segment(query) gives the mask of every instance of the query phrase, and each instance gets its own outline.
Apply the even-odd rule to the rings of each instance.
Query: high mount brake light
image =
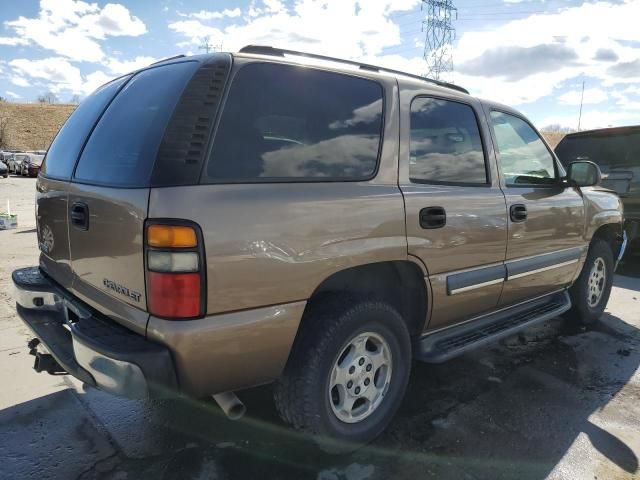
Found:
[[[198,227],[194,225],[173,224],[169,222],[148,224],[146,230],[146,270],[148,309],[151,314],[163,318],[177,320],[195,318],[205,314],[205,270],[202,240]]]

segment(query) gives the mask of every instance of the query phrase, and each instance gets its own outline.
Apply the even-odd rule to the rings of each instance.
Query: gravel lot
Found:
[[[35,179],[12,177],[0,180],[0,209],[4,209],[8,197],[19,216],[19,229],[0,232],[0,443],[0,478],[110,478],[318,479],[342,480],[441,478],[496,479],[516,478],[618,479],[639,478],[640,420],[640,256],[628,258],[619,270],[607,312],[599,325],[591,330],[570,331],[559,319],[524,334],[441,365],[415,364],[407,397],[391,426],[378,441],[354,454],[336,457],[325,455],[283,425],[276,417],[268,386],[240,393],[248,408],[248,415],[238,423],[227,420],[212,402],[198,403],[180,400],[150,402],[119,399],[82,385],[70,377],[35,374],[25,345],[30,336],[16,316],[10,289],[10,273],[14,268],[37,264],[37,253],[33,202]]]

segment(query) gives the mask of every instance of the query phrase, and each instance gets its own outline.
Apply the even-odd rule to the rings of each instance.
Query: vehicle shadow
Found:
[[[572,328],[558,318],[530,331],[440,365],[415,364],[405,400],[389,428],[375,442],[349,455],[331,456],[319,451],[310,439],[284,425],[275,414],[270,387],[260,387],[239,393],[249,412],[239,421],[227,420],[212,400],[199,402],[182,399],[159,401],[135,401],[116,398],[91,388],[74,392],[66,390],[0,411],[0,434],[3,439],[0,457],[11,459],[3,470],[12,478],[20,478],[37,459],[38,468],[55,472],[57,477],[73,478],[115,477],[125,475],[129,478],[356,479],[472,478],[477,479],[541,479],[556,475],[563,478],[607,478],[638,474],[638,454],[628,444],[638,432],[622,426],[639,411],[633,396],[622,392],[640,365],[640,329],[608,312],[592,329]],[[614,283],[620,288],[640,293],[640,278],[617,276]],[[607,459],[607,472],[599,475],[593,469],[591,449]],[[43,454],[40,436],[51,429],[47,441],[59,446],[58,455]],[[64,467],[66,461],[78,470],[56,470]],[[202,368],[225,368],[216,364]]]

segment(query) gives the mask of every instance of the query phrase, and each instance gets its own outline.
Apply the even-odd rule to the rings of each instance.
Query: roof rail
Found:
[[[287,54],[315,59],[341,63],[355,66],[363,70],[378,72],[382,72],[400,75],[420,80],[467,94],[470,93],[464,88],[457,85],[396,70],[364,63],[327,56],[309,53],[271,47],[272,46],[254,45],[247,45],[239,50],[239,53],[247,53],[272,56],[278,56],[283,57]]]
[[[178,54],[180,55],[177,55],[161,59],[151,63],[148,65],[154,65],[179,58],[185,57],[187,55],[182,54]]]

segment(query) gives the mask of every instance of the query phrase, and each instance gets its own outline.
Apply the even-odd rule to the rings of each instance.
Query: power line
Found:
[[[437,80],[448,73],[453,71],[452,45],[455,38],[455,29],[452,24],[452,20],[457,19],[457,10],[453,4],[453,0],[422,0],[422,7],[427,10],[426,19],[422,23],[425,33],[425,46],[423,55],[427,65],[426,76],[433,78]]]

